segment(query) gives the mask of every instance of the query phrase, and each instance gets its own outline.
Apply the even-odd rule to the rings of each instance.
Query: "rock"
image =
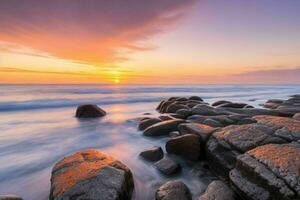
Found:
[[[141,121],[138,126],[139,131],[140,130],[144,130],[150,126],[160,122],[162,122],[162,120],[158,118],[149,118],[151,119],[146,119]]]
[[[211,136],[207,143],[206,148],[206,155],[212,167],[218,174],[224,178],[228,178],[228,174],[231,169],[235,166],[236,158],[239,155],[247,151],[262,145],[272,143],[286,143],[287,141],[279,136],[275,135],[276,129],[278,127],[274,127],[263,124],[258,124],[254,124],[238,125],[234,125],[228,126],[217,131]]]
[[[165,175],[172,175],[180,171],[181,168],[179,164],[172,160],[167,158],[164,158],[162,159],[154,164],[154,165],[159,171]]]
[[[199,199],[200,200],[235,200],[235,196],[234,193],[224,182],[220,181],[216,180],[218,181],[214,181],[209,184],[205,192]]]
[[[210,125],[208,126],[215,127],[223,127],[223,125],[219,122],[213,119],[205,119],[203,122],[203,124]]]
[[[244,103],[225,103],[220,105],[217,107],[230,108],[243,108],[248,105]]]
[[[160,187],[159,188],[156,193],[156,200],[192,200],[191,194],[189,189],[188,188],[183,182],[179,181],[168,181]]]
[[[161,116],[157,117],[163,121],[167,121],[168,120],[175,119],[169,115],[159,115]]]
[[[170,114],[170,116],[174,119],[186,119],[186,117],[182,115],[178,114],[174,113],[176,114]]]
[[[86,105],[81,105],[77,108],[75,117],[76,116],[78,118],[91,118],[102,117],[106,115],[106,112],[100,108],[96,105],[88,104],[84,104]]]
[[[223,104],[232,103],[232,102],[224,100],[219,100],[221,101],[217,101],[212,104],[212,106],[218,106]]]
[[[167,135],[171,132],[173,131],[177,131],[178,129],[178,125],[185,122],[185,120],[179,119],[174,119],[172,120],[168,120],[161,122],[155,124],[151,126],[144,130],[143,134],[146,136],[158,136]]]
[[[211,119],[220,123],[222,125],[220,126],[225,126],[230,125],[235,123],[235,121],[231,119],[226,115],[207,116],[201,115],[194,115],[190,116],[186,119],[192,122],[201,123],[205,123],[203,122],[207,119]]]
[[[192,114],[191,110],[187,109],[180,109],[176,111],[176,115],[177,114],[184,116],[186,118]]]
[[[168,153],[175,154],[179,155],[187,159],[195,161],[199,160],[201,153],[201,147],[200,140],[199,136],[192,134],[189,134],[185,135],[170,139],[166,144],[166,150]]]
[[[131,199],[131,195],[134,187],[133,179],[131,171],[122,163],[107,155],[99,151],[93,150],[84,150],[64,158],[55,165],[52,171],[51,184],[51,188],[49,200],[74,199],[84,199],[107,200],[107,199],[114,200],[118,200],[122,199],[127,200]]]
[[[276,130],[274,134],[275,135],[284,139],[288,141],[295,141],[300,139],[300,121],[290,118],[283,117],[269,116],[255,116],[254,118],[259,124],[263,124],[267,126],[275,128]]]
[[[189,100],[203,101],[203,99],[201,97],[197,96],[192,96],[188,98],[190,99]]]
[[[174,103],[171,104],[167,107],[165,112],[168,113],[176,113],[177,110],[184,109],[189,109],[188,106],[183,105]]]
[[[199,104],[201,105],[196,105],[196,106],[191,109],[193,110],[191,110],[193,115],[209,115],[207,116],[216,115],[220,114],[216,112],[214,108],[207,105]]]
[[[206,143],[207,139],[208,140],[212,133],[216,131],[218,129],[204,124],[192,123],[183,123],[178,126],[179,132],[182,134],[180,135],[190,134],[194,134],[199,136],[202,143]]]
[[[160,147],[154,147],[147,149],[141,152],[140,155],[142,157],[147,160],[152,161],[157,161],[163,158],[164,154],[162,148]]]
[[[245,118],[240,120],[236,123],[239,125],[248,124],[256,123],[257,121],[255,119],[251,118]]]
[[[225,107],[221,107],[219,108],[215,108],[215,112],[226,114],[236,115],[235,114],[247,115],[251,117],[258,115],[266,115],[279,116],[288,117],[292,116],[291,113],[285,112],[284,110],[280,111],[281,110],[273,110],[257,108],[227,108],[229,107],[223,108]]]
[[[284,144],[269,144],[252,149],[245,154],[238,157],[236,167],[230,173],[230,180],[242,197],[251,200],[267,200],[271,199],[277,200],[284,199],[295,200],[300,198],[300,182],[299,178],[300,172],[300,144],[295,142],[292,143]]]
[[[176,137],[180,136],[181,135],[179,131],[173,131],[169,133],[169,137],[173,138]]]
[[[300,113],[296,113],[293,117],[293,119],[300,120]]]
[[[10,194],[6,194],[8,195],[0,195],[0,200],[24,200],[22,198],[16,195]]]

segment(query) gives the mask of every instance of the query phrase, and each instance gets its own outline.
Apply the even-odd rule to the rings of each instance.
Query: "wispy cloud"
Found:
[[[13,43],[34,49],[41,52],[45,52],[52,56],[96,64],[111,63],[121,60],[126,60],[126,55],[120,54],[120,49],[126,49],[129,51],[141,51],[150,50],[156,47],[140,44],[152,36],[165,30],[180,19],[187,10],[196,0],[153,0],[149,1],[135,0],[83,0],[45,0],[41,1],[31,0],[22,1],[16,0],[0,0],[0,41]]]

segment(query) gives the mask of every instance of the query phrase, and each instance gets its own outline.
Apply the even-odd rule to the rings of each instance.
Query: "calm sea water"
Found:
[[[154,110],[160,100],[172,96],[198,95],[208,102],[212,102],[221,99],[243,102],[256,106],[271,98],[281,98],[285,99],[291,94],[300,94],[300,85],[227,85],[159,86],[120,86],[98,85],[0,85],[0,193],[13,193],[23,196],[25,200],[47,200],[49,195],[51,170],[53,166],[59,159],[76,151],[86,149],[99,149],[112,155],[126,164],[133,172],[135,180],[135,200],[153,199],[155,191],[162,182],[171,179],[179,179],[187,183],[195,198],[203,192],[208,184],[214,177],[206,171],[196,171],[197,163],[187,163],[173,155],[173,157],[185,167],[181,174],[172,178],[167,178],[159,174],[151,164],[139,158],[138,154],[144,149],[158,144],[163,147],[167,138],[146,138],[136,129],[137,123],[135,119],[142,116],[146,113],[156,114]],[[98,104],[108,112],[107,116],[101,119],[81,120],[74,118],[76,106],[85,103],[91,103]]]

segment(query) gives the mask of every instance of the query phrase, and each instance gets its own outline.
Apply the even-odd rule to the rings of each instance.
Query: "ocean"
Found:
[[[223,99],[239,102],[244,102],[258,107],[268,99],[287,99],[289,95],[300,94],[300,85],[146,85],[142,86],[130,85],[0,85],[0,194],[14,193],[21,196],[26,200],[47,200],[50,188],[51,169],[58,160],[79,150],[88,149],[98,149],[112,155],[126,164],[133,171],[135,182],[134,200],[149,200],[154,198],[155,191],[165,180],[178,179],[184,181],[188,186],[195,197],[199,196],[206,188],[209,182],[215,178],[210,172],[201,168],[201,164],[185,162],[176,156],[166,155],[175,159],[184,166],[181,174],[171,178],[164,177],[153,167],[152,163],[145,161],[138,156],[143,149],[154,146],[164,147],[167,137],[152,138],[144,137],[141,132],[137,130],[137,118],[142,117],[148,114],[157,115],[155,108],[162,99],[174,96],[188,96],[197,95],[201,97],[208,103]],[[88,103],[97,104],[108,112],[107,116],[100,119],[91,119],[79,120],[74,117],[77,105]]]

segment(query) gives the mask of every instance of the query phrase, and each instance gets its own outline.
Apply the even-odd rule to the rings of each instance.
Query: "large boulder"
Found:
[[[106,115],[106,112],[102,109],[96,105],[90,104],[84,104],[86,105],[81,105],[77,108],[75,116],[78,118],[93,118],[102,117]]]
[[[64,158],[55,165],[52,171],[51,184],[51,188],[49,200],[78,199],[109,200],[130,200],[134,185],[131,171],[121,162],[99,151],[93,150],[84,150]]]
[[[255,148],[238,157],[236,166],[230,173],[230,180],[240,195],[246,199],[253,200],[282,200],[280,199],[293,200],[300,199],[300,144],[295,142],[291,143],[285,144],[269,144]]]
[[[0,195],[0,200],[24,200],[22,198],[16,195],[10,194],[6,194],[8,195]]]
[[[192,200],[191,194],[189,189],[188,188],[183,182],[179,181],[168,181],[160,187],[159,188],[156,193],[156,200]]]
[[[197,105],[192,108],[192,110],[191,110],[193,115],[206,115],[208,116],[219,115],[218,111],[217,113],[215,109],[215,108],[212,107],[208,105],[200,104],[201,105]]]
[[[164,158],[160,160],[153,165],[163,174],[168,176],[178,173],[180,171],[181,167],[178,163],[172,160],[167,158]]]
[[[187,134],[185,135],[176,137],[169,140],[166,144],[166,150],[168,153],[175,154],[179,155],[187,159],[195,161],[199,160],[201,154],[201,150],[200,137],[194,134]]]
[[[162,148],[160,147],[154,147],[147,149],[141,152],[140,155],[142,157],[147,160],[152,161],[157,161],[163,158],[164,154]]]
[[[236,158],[239,155],[247,151],[259,146],[270,143],[286,143],[287,141],[279,136],[275,135],[276,127],[272,127],[264,124],[256,124],[238,125],[231,125],[217,131],[211,136],[206,145],[206,155],[212,167],[217,173],[225,178],[228,178],[228,172],[235,166]]]
[[[146,136],[158,136],[167,135],[171,132],[173,131],[177,131],[178,129],[178,125],[185,122],[185,120],[179,119],[171,119],[173,120],[168,120],[161,122],[155,124],[151,126],[144,130],[143,134]]]
[[[249,104],[243,103],[234,103],[230,102],[228,103],[224,103],[220,105],[218,105],[218,107],[222,107],[227,108],[225,107],[230,108],[243,108],[247,106]]]
[[[202,196],[200,196],[199,200],[235,200],[235,195],[234,193],[224,182],[220,181],[216,180],[218,181],[214,181],[209,184],[205,192]]]
[[[296,113],[295,115],[294,113],[293,119],[300,120],[300,113]]]

